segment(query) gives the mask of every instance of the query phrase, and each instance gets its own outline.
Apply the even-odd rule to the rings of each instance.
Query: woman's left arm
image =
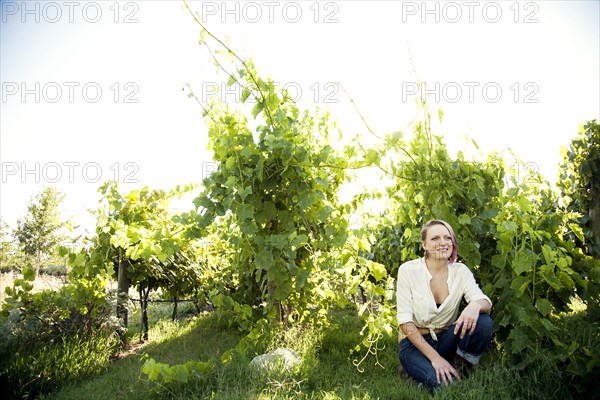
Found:
[[[479,305],[480,307],[479,312],[482,313],[490,314],[491,312],[491,306],[490,302],[485,299],[480,299],[472,302],[472,304],[475,303]]]
[[[485,313],[489,314],[491,310],[491,304],[487,300],[483,299],[473,301],[466,306],[455,323],[455,327],[454,332],[456,335],[460,330],[460,338],[463,338],[467,331],[471,334],[473,333],[476,327],[477,322],[480,313]]]
[[[481,290],[477,284],[472,273],[466,268],[465,273],[466,282],[465,287],[465,298],[468,302],[468,304],[455,322],[455,335],[460,329],[460,337],[463,338],[468,330],[471,334],[474,332],[480,312],[489,314],[491,311],[492,305],[488,298]]]

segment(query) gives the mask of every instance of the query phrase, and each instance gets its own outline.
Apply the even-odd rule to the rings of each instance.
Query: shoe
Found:
[[[465,378],[469,376],[474,368],[474,365],[460,356],[457,355],[454,360],[453,364],[455,368],[459,373],[462,379],[464,376]]]
[[[398,375],[399,375],[401,379],[409,381],[413,379],[403,367],[401,363],[398,368]]]

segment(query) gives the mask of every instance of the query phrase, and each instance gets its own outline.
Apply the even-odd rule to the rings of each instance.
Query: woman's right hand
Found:
[[[458,372],[446,359],[441,356],[438,356],[431,361],[433,367],[435,371],[438,384],[442,384],[442,382],[446,385],[450,384],[453,380],[453,376],[460,381],[460,377]]]

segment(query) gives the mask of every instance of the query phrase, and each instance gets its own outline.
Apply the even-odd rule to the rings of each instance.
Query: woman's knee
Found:
[[[489,332],[490,334],[492,333],[494,328],[494,324],[492,319],[490,315],[486,313],[481,313],[478,319],[477,324],[478,328],[483,331]]]

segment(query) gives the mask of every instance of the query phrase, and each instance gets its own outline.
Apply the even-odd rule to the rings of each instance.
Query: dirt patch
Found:
[[[33,283],[33,287],[32,292],[39,292],[43,290],[51,290],[56,291],[66,284],[66,277],[58,277],[44,274],[40,274]],[[14,273],[2,273],[0,276],[0,305],[7,296],[4,290],[8,287],[12,287],[14,280],[22,278],[22,274]]]
[[[135,354],[139,353],[139,351],[143,349],[146,345],[150,343],[149,341],[142,342],[136,341],[138,342],[131,343],[126,346],[126,348],[119,352],[111,358],[114,360],[120,360]]]

